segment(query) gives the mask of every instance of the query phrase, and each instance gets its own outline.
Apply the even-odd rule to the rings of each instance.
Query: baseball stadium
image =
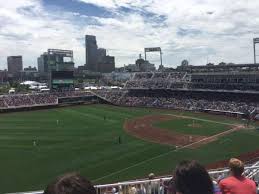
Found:
[[[55,177],[68,172],[78,172],[90,179],[99,193],[113,193],[113,189],[117,188],[121,191],[134,185],[137,187],[148,182],[148,176],[151,172],[155,177],[152,181],[162,182],[170,179],[176,165],[183,160],[196,160],[206,167],[212,177],[226,176],[228,172],[227,165],[230,158],[238,158],[245,162],[245,175],[258,181],[259,133],[258,129],[259,75],[256,71],[242,71],[234,73],[224,71],[213,73],[203,73],[192,70],[185,69],[171,72],[134,73],[122,89],[107,89],[38,93],[0,95],[0,124],[1,185],[0,189],[1,193],[13,193],[17,192],[40,193]],[[244,64],[251,69],[255,66]],[[225,66],[216,68],[231,68]]]

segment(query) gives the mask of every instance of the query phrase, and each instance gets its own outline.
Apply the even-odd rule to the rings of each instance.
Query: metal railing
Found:
[[[97,193],[98,194],[129,194],[133,193],[144,194],[165,194],[166,188],[165,182],[170,180],[173,177],[169,176],[166,176],[168,177],[163,177],[150,180],[139,180],[127,181],[110,184],[97,185],[95,186]],[[245,175],[250,178],[252,178],[256,181],[259,181],[259,162],[256,162],[256,163],[250,166],[246,166],[245,169]],[[209,173],[213,180],[218,180],[227,177],[229,172],[229,169],[222,169],[218,170],[210,170]],[[44,192],[42,191],[30,191],[32,192],[28,192],[12,193],[13,194],[41,194]]]

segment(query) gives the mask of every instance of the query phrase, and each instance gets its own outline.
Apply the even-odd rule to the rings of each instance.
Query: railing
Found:
[[[170,180],[173,177],[167,176],[169,177],[163,177],[150,180],[140,180],[128,181],[110,184],[98,185],[95,186],[97,193],[98,194],[112,194],[119,193],[126,194],[139,192],[137,193],[141,194],[150,194],[154,193],[159,194],[164,194],[166,189],[166,187],[165,182]],[[245,169],[246,175],[250,177],[248,178],[252,178],[256,181],[259,181],[259,165],[253,166],[255,165],[250,165],[252,166],[246,166]],[[216,180],[224,178],[228,175],[229,169],[223,169],[221,170],[213,170],[209,171],[209,173],[213,180]],[[13,194],[41,194],[44,192],[42,191],[30,191],[32,192],[28,192],[12,193]],[[249,176],[251,172],[252,175],[253,173],[253,177]]]

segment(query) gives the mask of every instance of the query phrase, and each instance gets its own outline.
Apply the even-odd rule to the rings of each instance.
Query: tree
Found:
[[[227,64],[224,62],[222,62],[217,65],[222,65],[222,66]]]
[[[184,60],[181,62],[181,66],[188,66],[189,64],[188,60],[184,59],[186,60]]]

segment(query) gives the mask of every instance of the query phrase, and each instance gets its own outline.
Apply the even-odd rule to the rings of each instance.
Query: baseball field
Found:
[[[259,149],[259,133],[256,129],[256,122],[247,127],[241,119],[201,113],[143,108],[130,108],[102,105],[85,105],[44,110],[10,113],[0,114],[0,193],[37,190],[42,190],[53,178],[66,172],[79,172],[90,179],[94,183],[109,183],[146,177],[151,172],[160,175],[171,174],[176,164],[183,159],[195,159],[207,166],[234,157],[242,156],[249,152],[257,153]]]

